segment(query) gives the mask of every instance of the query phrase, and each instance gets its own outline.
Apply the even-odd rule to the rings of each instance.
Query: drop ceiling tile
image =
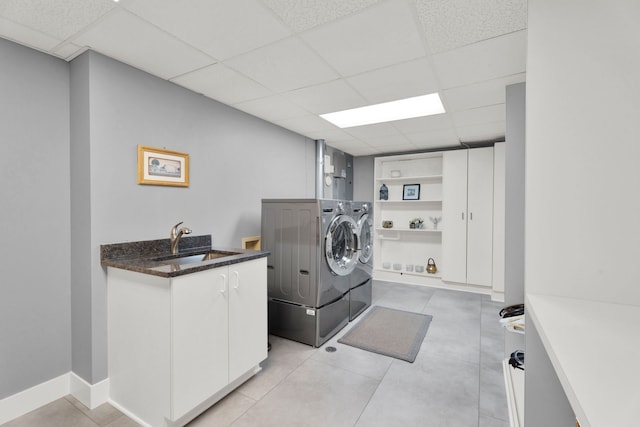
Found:
[[[336,149],[340,150],[353,156],[367,156],[376,154],[378,151],[374,148],[369,146],[365,143],[361,141],[356,139],[351,139],[353,140],[336,142],[327,141],[327,145],[328,145]]]
[[[523,30],[442,53],[433,56],[435,65],[443,88],[447,89],[471,84],[525,72],[526,68],[526,54],[527,32]]]
[[[494,122],[492,123],[483,123],[467,126],[463,126],[457,127],[457,132],[461,142],[468,144],[472,144],[475,142],[492,141],[498,139],[504,138],[505,134],[505,122]]]
[[[408,2],[404,0],[390,0],[368,8],[354,15],[313,29],[301,34],[301,37],[343,76],[349,76],[424,56],[425,52],[417,25]]]
[[[296,32],[300,32],[354,13],[378,2],[380,0],[308,0],[301,2],[298,0],[262,0],[270,8],[291,28]]]
[[[219,63],[218,63],[184,74],[173,79],[170,81],[196,92],[230,105],[253,99],[262,98],[273,94],[272,92],[250,79]]]
[[[395,135],[381,136],[376,137],[362,138],[358,138],[363,141],[368,145],[375,148],[382,147],[391,147],[389,146],[403,147],[403,149],[415,149],[415,147],[404,135],[399,134]]]
[[[61,41],[66,39],[118,6],[111,0],[2,0],[0,4],[0,15],[14,22],[48,35]]]
[[[453,122],[451,115],[444,113],[446,114],[441,114],[416,118],[401,120],[393,122],[393,126],[401,132],[404,133],[413,133],[426,131],[439,130],[451,127]]]
[[[348,128],[343,129],[344,132],[355,137],[359,139],[364,139],[377,137],[382,136],[398,136],[402,134],[390,123],[379,123],[377,124],[366,125]]]
[[[432,68],[426,59],[422,58],[371,71],[347,78],[347,82],[371,103],[379,103],[433,93],[438,91],[438,84]]]
[[[352,136],[345,132],[341,129],[336,128],[331,130],[324,130],[321,137],[316,139],[325,139],[325,141],[337,142],[352,141],[357,140]]]
[[[85,47],[79,46],[72,43],[67,42],[57,46],[51,51],[53,54],[68,61],[70,61],[81,54],[88,49]]]
[[[238,103],[232,105],[233,107],[268,121],[284,120],[290,118],[303,117],[309,113],[280,95],[275,95]]]
[[[257,0],[244,0],[222,1],[200,0],[181,1],[169,0],[137,0],[127,8],[144,19],[149,21],[186,42],[219,60],[224,60],[268,44],[291,35],[291,31],[267,8]]]
[[[366,100],[353,89],[343,80],[335,80],[330,82],[308,87],[285,93],[285,97],[310,112],[317,114],[321,114],[359,107],[363,106],[367,104]]]
[[[113,12],[98,25],[91,28],[72,41],[76,44],[87,46],[103,54],[162,78],[167,79],[210,64],[214,61],[210,57],[178,40],[154,26],[123,10]]]
[[[457,133],[451,128],[432,131],[407,134],[405,134],[405,137],[418,148],[421,149],[442,148],[455,146],[459,145],[459,141]]]
[[[497,104],[493,106],[482,107],[453,113],[454,122],[456,126],[466,126],[487,123],[505,121],[506,109],[505,104]]]
[[[326,82],[338,78],[337,74],[310,49],[298,39],[293,36],[270,45],[233,58],[224,62],[227,66],[251,78],[274,92],[279,93]]]
[[[443,101],[448,111],[460,111],[468,109],[497,104],[505,103],[506,97],[506,86],[517,83],[524,82],[526,78],[526,73],[520,73],[514,75],[465,86],[450,89],[443,91],[442,96]]]
[[[431,52],[436,53],[456,48],[516,31],[525,29],[527,25],[527,0],[416,0],[416,8],[424,29]]]
[[[14,41],[25,46],[33,48],[41,51],[48,52],[61,42],[59,40],[25,26],[0,17],[0,37]]]
[[[324,139],[323,136],[324,132],[328,131],[332,131],[336,129],[335,126],[315,115],[308,114],[304,116],[274,121],[274,123],[278,125],[313,139]]]

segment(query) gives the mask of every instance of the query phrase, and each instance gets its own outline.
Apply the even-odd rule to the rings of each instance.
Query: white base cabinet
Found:
[[[137,421],[150,426],[183,425],[260,370],[259,363],[267,358],[267,309],[266,258],[257,259],[172,278],[165,278],[108,267],[108,319],[110,398],[115,405]]]

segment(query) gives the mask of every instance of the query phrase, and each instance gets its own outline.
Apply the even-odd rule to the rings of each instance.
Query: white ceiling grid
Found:
[[[526,0],[186,0],[121,0],[117,4],[110,0],[0,0],[0,36],[70,61],[88,48],[313,139],[324,139],[330,145],[356,156],[437,148],[503,138],[505,130],[505,85],[525,81],[526,33]],[[435,92],[439,92],[448,112],[437,116],[340,129],[318,117],[319,114]]]

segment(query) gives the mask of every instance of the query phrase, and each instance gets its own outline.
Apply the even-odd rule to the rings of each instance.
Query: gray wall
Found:
[[[75,285],[90,286],[90,300],[81,302],[83,307],[90,306],[90,312],[83,311],[85,317],[72,320],[90,325],[90,336],[82,335],[81,342],[73,342],[74,352],[83,353],[84,357],[74,361],[74,370],[88,382],[95,383],[107,377],[106,298],[106,275],[99,262],[99,244],[125,241],[167,238],[171,226],[181,220],[193,230],[194,235],[212,234],[215,246],[239,247],[243,236],[260,235],[261,198],[313,197],[315,192],[315,146],[313,141],[152,76],[99,54],[89,52],[72,62],[73,78],[89,80],[88,100],[89,108],[89,141],[74,142],[73,147],[84,153],[83,143],[89,145],[89,167],[84,169],[84,180],[90,182],[89,214],[91,267],[90,282]],[[190,154],[190,186],[186,188],[137,185],[137,144],[184,152]],[[83,273],[86,265],[78,265]],[[79,127],[83,128],[88,124],[80,122]]]
[[[525,206],[525,99],[526,83],[520,83],[506,87],[506,108],[505,181],[506,185],[505,194],[505,305],[524,303],[524,248]],[[513,351],[520,349],[524,350],[525,344],[523,335],[511,333],[505,333],[505,355],[509,356]]]
[[[68,372],[71,366],[70,347],[70,234],[69,122],[69,70],[65,62],[0,39],[0,192],[2,196],[0,262],[3,277],[0,281],[0,399]]]
[[[375,156],[362,156],[354,158],[354,200],[363,201],[368,201],[373,202],[375,199],[375,194],[373,186],[374,182],[374,164]]]
[[[215,245],[239,247],[243,236],[260,235],[260,198],[291,197],[315,197],[315,150],[313,141],[90,51],[75,59],[71,64],[0,39],[0,118],[0,151],[3,205],[1,222],[4,245],[0,245],[3,278],[0,285],[0,399],[71,371],[93,384],[107,378],[106,274],[99,262],[99,244],[126,241],[168,238],[170,226],[183,219],[196,235],[212,233]],[[181,188],[137,185],[137,144],[190,153],[190,188]]]
[[[525,208],[525,82],[506,87],[506,134],[505,155],[506,159],[505,230],[505,303],[509,305],[524,302],[524,232]]]

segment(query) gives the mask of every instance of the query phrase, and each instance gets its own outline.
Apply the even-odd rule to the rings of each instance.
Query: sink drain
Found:
[[[337,349],[336,348],[332,346],[329,346],[324,349],[328,352],[336,352]]]

